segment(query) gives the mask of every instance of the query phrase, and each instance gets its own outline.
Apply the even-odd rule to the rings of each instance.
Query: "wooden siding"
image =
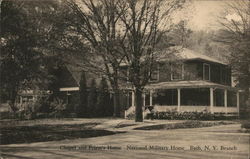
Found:
[[[150,81],[149,83],[169,82],[170,81],[189,81],[204,80],[203,75],[204,68],[204,64],[209,65],[210,69],[210,80],[208,81],[228,86],[231,86],[231,69],[229,66],[217,63],[206,61],[199,60],[195,59],[197,60],[189,60],[182,63],[178,62],[179,63],[184,65],[183,73],[183,77],[182,79],[174,80],[171,79],[171,64],[166,62],[163,62],[159,63],[159,68],[158,66],[159,72],[159,79],[156,81]],[[126,81],[126,75],[127,67],[121,67],[120,70],[120,77],[123,81],[119,82],[122,86],[128,82],[123,83]]]
[[[204,64],[208,64],[210,67],[210,81],[216,83],[224,85],[231,86],[231,68],[225,65],[208,62],[197,60],[189,60],[191,61],[186,61],[182,64],[184,64],[184,78],[180,80],[186,81],[203,80],[203,66]],[[149,82],[151,83],[164,82],[173,81],[175,80],[171,80],[171,69],[170,64],[160,64],[159,75],[159,80],[156,82]]]

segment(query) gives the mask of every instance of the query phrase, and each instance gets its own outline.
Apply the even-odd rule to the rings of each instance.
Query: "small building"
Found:
[[[200,54],[188,49],[180,49],[182,50],[175,54],[175,58],[163,55],[159,57],[156,63],[157,67],[152,73],[149,84],[145,86],[143,97],[143,104],[146,109],[148,106],[153,107],[154,111],[162,112],[175,110],[178,112],[200,112],[205,111],[213,114],[218,113],[228,115],[226,114],[239,115],[239,89],[232,87],[231,74],[231,69],[229,65],[223,62],[204,55]],[[126,111],[125,112],[125,117],[135,111],[135,101],[133,88],[127,84],[121,88],[127,93],[124,97]],[[126,70],[126,64],[121,68]]]

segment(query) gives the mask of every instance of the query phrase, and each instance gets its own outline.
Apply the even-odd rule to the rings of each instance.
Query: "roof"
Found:
[[[73,76],[72,71],[69,70],[69,67],[65,66],[63,66],[59,68],[57,78],[59,79],[59,83],[58,84],[60,88],[65,87],[78,87],[79,85],[78,80]]]
[[[173,59],[188,60],[203,60],[208,61],[225,65],[227,65],[228,64],[224,62],[211,57],[205,55],[194,51],[186,48],[181,48],[175,47],[165,51],[167,50],[157,53],[159,61],[172,61]]]
[[[81,77],[83,71],[84,71],[82,68],[71,65],[65,65],[61,68],[60,72],[61,72],[59,79],[60,79],[60,90],[62,91],[66,90],[71,91],[75,91],[79,89]],[[99,75],[88,71],[85,71],[86,82],[87,87],[90,87],[93,79],[94,81],[95,79],[96,85],[98,88],[101,83],[102,77],[100,73]],[[111,87],[109,82],[107,81],[108,86],[109,88]]]
[[[216,59],[200,53],[186,48],[178,47],[174,46],[176,47],[171,47],[165,50],[162,50],[155,53],[155,54],[157,61],[167,61],[184,60],[202,60],[215,63],[226,65],[228,65],[226,62],[219,60]],[[125,60],[123,60],[120,65],[121,66],[127,66],[128,64],[129,63]],[[143,56],[142,59],[143,61]]]
[[[176,81],[164,82],[152,84],[150,84],[145,87],[147,89],[165,89],[182,88],[213,88],[230,89],[236,89],[236,88],[219,84],[207,81],[203,81],[202,80],[198,81]]]

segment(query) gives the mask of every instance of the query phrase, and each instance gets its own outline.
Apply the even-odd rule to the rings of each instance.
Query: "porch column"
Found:
[[[238,90],[236,94],[237,100],[237,107],[238,117],[240,112],[239,110],[240,100],[239,96],[239,92]]]
[[[224,93],[224,100],[225,114],[229,113],[228,112],[227,107],[227,90],[225,88]]]
[[[132,97],[131,106],[135,106],[135,95],[133,89],[132,91]]]
[[[154,105],[153,104],[152,102],[154,101],[152,101],[153,97],[152,99],[153,91],[154,90],[150,90],[150,106]]]
[[[146,96],[144,91],[142,95],[143,99],[143,106],[147,105],[146,104],[146,100],[145,102]]]
[[[213,115],[214,113],[213,109],[214,103],[214,97],[213,92],[213,88],[210,88],[210,111]]]
[[[177,105],[177,112],[180,112],[181,98],[181,92],[179,87],[177,90],[178,93],[177,98],[178,98],[177,101],[178,102]]]

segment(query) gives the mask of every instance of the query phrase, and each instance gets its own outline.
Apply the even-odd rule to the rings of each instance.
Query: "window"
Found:
[[[210,81],[210,65],[209,64],[205,64],[204,62],[203,67],[203,80],[206,80]]]
[[[182,64],[171,64],[171,80],[182,80],[184,77],[184,65]]]
[[[120,79],[124,81],[130,82],[129,81],[129,68],[126,66],[122,66],[124,67],[120,67],[119,70],[118,74]]]
[[[158,65],[154,68],[153,69],[151,73],[150,80],[148,81],[153,82],[157,82],[159,79],[159,64],[156,64]]]
[[[159,91],[155,92],[155,96],[153,96],[153,103],[157,105],[164,105],[162,106],[166,105],[164,106],[168,105],[172,106],[173,105],[177,105],[177,89],[168,89],[166,90],[157,90]]]

